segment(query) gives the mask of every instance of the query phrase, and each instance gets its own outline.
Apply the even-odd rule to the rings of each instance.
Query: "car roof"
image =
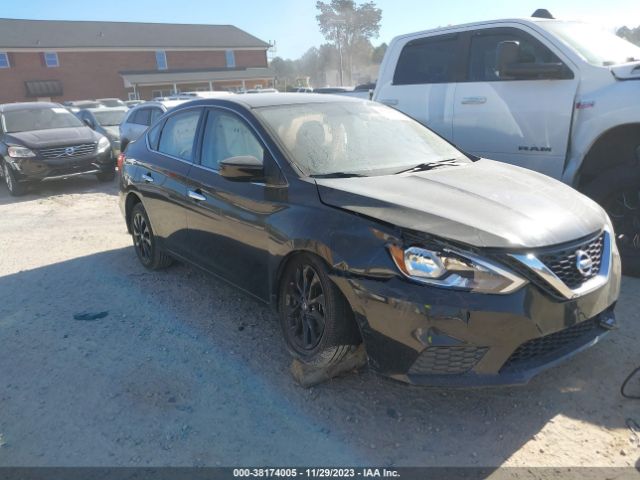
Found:
[[[66,108],[61,105],[57,103],[47,102],[15,102],[17,103],[0,104],[0,112],[5,112],[19,110],[32,109],[55,108]]]
[[[129,110],[126,106],[110,107],[102,106],[98,106],[100,107],[96,107],[82,108],[82,110],[86,110],[92,112],[128,112]]]
[[[345,102],[363,102],[364,100],[352,97],[326,94],[292,93],[266,93],[257,95],[234,95],[226,97],[213,99],[195,99],[189,102],[189,105],[218,105],[222,102],[229,103],[234,103],[243,106],[248,109],[266,107],[287,105],[328,103]]]
[[[182,104],[187,102],[190,100],[185,98],[181,100],[165,100],[161,101],[155,100],[149,101],[145,101],[142,103],[135,105],[133,108],[129,109],[130,112],[136,110],[143,108],[154,107],[164,107],[168,109]],[[194,99],[198,97],[189,97]]]
[[[404,39],[419,36],[446,32],[452,30],[456,30],[482,26],[488,25],[508,23],[518,23],[531,25],[540,23],[557,22],[567,22],[567,20],[551,19],[532,17],[523,17],[521,18],[510,18],[489,20],[455,25],[451,25],[403,34],[396,36],[391,40],[395,42]]]

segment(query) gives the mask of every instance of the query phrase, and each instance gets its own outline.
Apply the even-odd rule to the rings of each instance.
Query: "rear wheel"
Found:
[[[143,266],[151,270],[157,270],[168,266],[172,263],[172,259],[160,249],[158,245],[146,212],[142,204],[139,203],[134,206],[131,214],[130,229],[133,240],[134,248],[139,259]]]
[[[281,279],[279,295],[279,303],[280,321],[287,347],[294,356],[306,364],[318,367],[328,367],[342,360],[352,345],[360,344],[360,336],[348,303],[339,290],[328,276],[327,268],[319,258],[308,254],[302,254],[293,258],[286,267]]]
[[[20,196],[26,193],[26,185],[22,184],[17,181],[13,172],[12,168],[10,168],[8,164],[5,160],[2,164],[2,171],[5,183],[9,192],[13,196]]]

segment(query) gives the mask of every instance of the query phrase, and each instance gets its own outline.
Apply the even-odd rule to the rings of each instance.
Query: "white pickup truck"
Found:
[[[532,17],[525,19],[496,20],[443,28],[398,36],[391,42],[381,65],[373,99],[403,111],[471,154],[519,165],[559,179],[592,197],[604,206],[614,222],[626,272],[640,272],[640,48],[596,27],[577,22]]]

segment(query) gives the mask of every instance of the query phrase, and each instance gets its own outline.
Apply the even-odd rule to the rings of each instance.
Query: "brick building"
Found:
[[[214,90],[237,90],[242,88],[271,87],[275,76],[268,67],[266,51],[270,47],[267,43],[231,25],[200,25],[81,21],[55,21],[0,19],[0,103],[41,99],[56,101],[116,97],[123,99],[150,99],[156,96],[165,96],[177,91]]]

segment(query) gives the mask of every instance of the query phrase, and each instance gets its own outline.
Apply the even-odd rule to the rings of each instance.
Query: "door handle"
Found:
[[[188,193],[188,197],[198,202],[206,201],[207,198],[203,195],[200,193],[199,193],[196,191],[189,190]]]
[[[147,183],[153,183],[154,181],[153,177],[149,174],[147,173],[142,175],[142,179]]]
[[[398,105],[399,102],[398,99],[381,99],[379,102],[389,106],[394,106]]]
[[[480,96],[475,96],[477,97],[464,97],[461,102],[462,104],[471,105],[476,105],[485,104],[488,98]]]

